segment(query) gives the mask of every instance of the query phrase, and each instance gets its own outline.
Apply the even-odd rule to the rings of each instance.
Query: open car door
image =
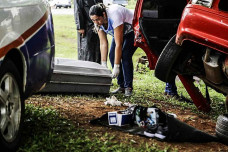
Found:
[[[138,0],[135,8],[135,12],[133,22],[133,26],[135,34],[135,45],[143,49],[148,57],[150,69],[154,69],[157,59],[161,52],[164,47],[173,35],[175,35],[179,24],[183,9],[187,3],[187,0],[174,0],[176,1],[168,0]]]
[[[151,70],[155,69],[156,64],[159,56],[163,49],[171,38],[176,34],[177,30],[183,10],[189,0],[138,0],[136,4],[134,17],[133,22],[133,27],[135,35],[135,46],[142,48],[146,54],[149,62],[149,66]],[[191,78],[182,75],[178,75],[182,83],[198,109],[202,111],[207,112],[211,110],[210,106],[207,101],[198,89],[194,84]]]

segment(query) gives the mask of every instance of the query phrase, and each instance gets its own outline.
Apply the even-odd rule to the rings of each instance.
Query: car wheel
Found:
[[[0,69],[0,95],[1,93],[0,100],[0,131],[1,129],[0,136],[0,144],[1,149],[5,149],[5,151],[15,151],[19,145],[20,140],[21,136],[22,126],[24,114],[24,100],[22,96],[22,83],[19,72],[18,71],[15,65],[12,61],[8,59],[2,63],[2,65]]]
[[[223,114],[225,115],[220,115],[217,120],[216,127],[216,135],[222,142],[227,143],[228,143],[228,114]]]
[[[173,82],[175,80],[176,74],[176,73],[172,71],[173,68],[176,60],[182,49],[180,46],[175,43],[175,41],[176,35],[174,35],[167,44],[164,48],[161,54],[160,55],[158,60],[156,64],[155,71],[155,76],[162,81],[167,82]]]

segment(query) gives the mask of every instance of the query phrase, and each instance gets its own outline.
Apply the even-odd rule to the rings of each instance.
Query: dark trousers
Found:
[[[177,95],[177,88],[175,82],[175,81],[172,83],[166,83],[165,92],[169,95]]]
[[[125,35],[123,39],[122,54],[120,66],[120,73],[118,77],[117,78],[118,81],[117,82],[120,87],[125,88],[133,88],[133,66],[132,57],[137,48],[138,47],[134,47],[134,32],[131,32],[126,35]],[[111,45],[110,50],[109,56],[111,64],[112,64],[112,68],[114,67],[115,51],[115,41],[113,37]]]

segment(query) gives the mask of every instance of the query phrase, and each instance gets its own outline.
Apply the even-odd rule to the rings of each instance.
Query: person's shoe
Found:
[[[125,93],[125,88],[122,88],[120,87],[116,89],[117,90],[111,91],[111,94],[124,93]]]
[[[157,137],[157,138],[162,140],[166,138],[168,130],[168,128],[166,125],[165,127],[159,126],[157,129],[157,130],[154,136]]]
[[[125,88],[125,96],[128,97],[132,95],[132,88]]]

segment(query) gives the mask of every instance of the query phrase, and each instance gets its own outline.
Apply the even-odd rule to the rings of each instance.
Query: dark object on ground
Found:
[[[221,139],[221,142],[227,145],[228,145],[228,114],[223,114],[225,115],[220,115],[217,120],[216,127],[216,135],[219,139],[220,141]]]
[[[122,127],[116,126],[109,126],[108,123],[108,114],[106,114],[102,116],[101,117],[90,121],[91,124],[97,124],[110,127],[114,129],[122,131],[147,137],[154,137],[159,140],[163,141],[176,142],[193,142],[198,143],[209,142],[213,142],[218,141],[217,137],[206,133],[195,128],[183,122],[182,122],[175,118],[171,115],[163,112],[159,109],[158,110],[158,116],[159,114],[158,121],[157,126],[156,126],[152,128],[147,127],[147,128],[138,126],[133,123],[131,125],[121,126]],[[135,109],[139,108],[140,110],[140,116],[143,120],[143,115],[147,112],[145,112],[147,108],[145,107],[140,106],[136,106]],[[135,118],[133,113],[133,117],[132,122]]]
[[[139,69],[139,64],[141,64],[146,65],[146,63],[148,67],[149,65],[149,64],[147,56],[143,56],[141,57],[137,60],[136,71],[140,70]]]

